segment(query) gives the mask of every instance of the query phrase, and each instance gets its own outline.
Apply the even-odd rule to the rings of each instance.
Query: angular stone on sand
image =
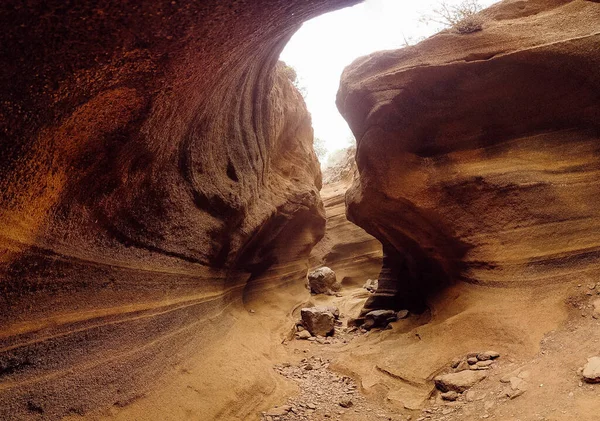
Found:
[[[337,281],[337,279],[334,271],[328,267],[322,267],[313,271],[308,274],[308,286],[311,292],[315,294],[330,294],[330,295],[334,292],[339,290],[341,285]]]
[[[434,380],[436,387],[443,392],[454,391],[461,393],[467,390],[479,382],[487,377],[487,373],[485,371],[475,370],[465,370],[463,371],[437,376]]]
[[[331,311],[331,307],[320,306],[321,307],[301,308],[301,317],[304,325],[309,332],[314,336],[326,336],[333,333],[335,324],[335,316]]]
[[[477,354],[477,358],[479,361],[483,361],[492,360],[497,358],[501,356],[500,355],[499,353],[495,351],[485,351],[485,352]]]
[[[363,324],[363,327],[368,326],[368,328],[379,327],[384,327],[390,322],[397,320],[397,316],[395,311],[391,310],[373,310],[365,315],[365,324]]]
[[[511,377],[510,382],[510,386],[512,390],[526,390],[527,388],[527,382],[526,382],[522,379],[518,377]]]
[[[307,330],[303,330],[296,333],[297,340],[298,339],[308,339],[312,336],[311,335]]]
[[[407,318],[409,314],[409,311],[407,310],[401,310],[396,313],[396,316],[398,320]]]
[[[596,319],[600,318],[600,299],[596,299],[593,303],[594,310],[593,311],[593,317]],[[600,287],[599,290],[600,292]]]
[[[338,307],[332,306],[322,306],[331,312],[335,318],[336,319],[338,319],[340,315],[340,312]]]
[[[600,383],[600,357],[595,357],[589,358],[586,364],[583,369],[583,373],[582,374],[585,381],[589,383]]]
[[[376,291],[378,287],[378,280],[376,280],[368,279],[364,285],[363,284],[363,288],[367,290],[372,293],[376,292]]]
[[[455,401],[458,399],[459,395],[456,391],[450,391],[441,394],[442,399],[448,401]]]

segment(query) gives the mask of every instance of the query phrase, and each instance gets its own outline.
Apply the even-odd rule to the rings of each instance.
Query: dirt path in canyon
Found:
[[[283,345],[287,354],[283,362],[275,364],[272,369],[287,381],[295,385],[296,392],[270,409],[261,413],[261,421],[337,420],[341,421],[376,420],[450,421],[487,419],[531,421],[572,420],[595,420],[600,410],[600,386],[582,382],[578,369],[585,364],[587,358],[599,354],[600,320],[593,303],[600,298],[600,289],[591,284],[571,284],[565,292],[569,298],[553,310],[566,312],[566,317],[533,348],[526,343],[527,322],[522,318],[523,337],[520,343],[497,344],[498,349],[527,349],[527,352],[504,351],[486,372],[487,377],[453,401],[443,401],[431,378],[424,381],[385,369],[385,358],[405,358],[400,351],[386,347],[396,340],[396,347],[401,348],[401,337],[418,335],[427,324],[436,322],[430,313],[394,322],[391,330],[353,331],[345,327],[348,317],[353,316],[360,304],[369,294],[361,288],[346,288],[341,297],[313,296],[310,304],[339,306],[344,326],[337,326],[334,337],[311,340],[287,339]],[[429,355],[411,354],[412,364],[418,365],[432,355],[448,356],[447,348],[431,347],[424,352]],[[469,331],[464,325],[464,335],[477,336],[483,344],[496,335],[482,326]],[[444,367],[431,367],[432,376],[452,370],[449,358]],[[381,355],[382,349],[387,349],[388,355]],[[516,301],[513,315],[518,313]],[[503,329],[501,320],[496,329]],[[518,389],[515,385],[515,378],[519,379]],[[471,348],[473,353],[483,348]],[[505,318],[514,317],[507,312]]]

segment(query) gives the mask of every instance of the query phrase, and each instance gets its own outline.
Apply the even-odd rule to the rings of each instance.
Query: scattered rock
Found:
[[[513,399],[521,395],[526,391],[522,389],[518,389],[516,390],[510,390],[506,392],[506,396],[510,398],[508,399]]]
[[[354,405],[353,404],[352,400],[346,399],[348,400],[343,400],[339,402],[339,405],[344,408],[349,408]]]
[[[340,312],[338,307],[332,306],[324,306],[324,308],[325,308],[332,313],[335,319],[339,319],[340,315]]]
[[[376,292],[376,291],[378,287],[378,280],[376,280],[368,279],[364,285],[363,284],[363,288],[372,293]]]
[[[443,392],[454,391],[461,393],[468,389],[488,376],[487,373],[483,371],[464,370],[456,373],[451,373],[443,375],[437,376],[434,380],[437,388]]]
[[[385,327],[389,323],[397,320],[397,316],[395,311],[391,310],[375,310],[368,312],[365,316],[365,321],[362,327],[368,330],[375,327]]]
[[[472,402],[476,400],[476,395],[474,391],[467,391],[465,395],[465,398],[467,402]]]
[[[296,333],[296,338],[302,340],[310,339],[311,335],[307,330],[303,330]]]
[[[286,415],[291,409],[291,406],[287,405],[283,405],[280,407],[276,407],[268,411],[267,411],[265,415],[273,417],[282,416]]]
[[[597,299],[592,302],[594,308],[593,313],[593,317],[596,319],[600,318],[600,299]],[[600,287],[599,290],[600,292]]]
[[[512,377],[510,380],[510,386],[512,390],[526,390],[527,386],[526,387],[527,383],[522,379],[517,377]]]
[[[448,401],[455,401],[458,399],[459,395],[460,394],[455,391],[452,390],[441,394],[442,399]]]
[[[409,311],[407,310],[401,310],[396,313],[396,318],[399,320],[407,318],[409,314]]]
[[[456,368],[455,367],[456,372],[462,371],[464,370],[468,370],[470,367],[468,363],[464,360],[462,360]]]
[[[477,358],[479,361],[483,361],[492,360],[500,357],[500,353],[493,351],[485,351],[485,352],[477,354]]]
[[[307,277],[308,281],[308,286],[311,292],[315,294],[326,294],[333,295],[334,292],[339,290],[341,286],[338,282],[334,271],[327,267],[321,267],[309,273]]]
[[[589,358],[587,364],[583,368],[582,375],[585,381],[589,383],[600,383],[600,357],[595,357]]]
[[[469,357],[467,360],[468,364],[471,365],[476,364],[479,360],[478,361],[477,357]]]
[[[493,361],[492,360],[489,360],[485,361],[478,361],[476,364],[477,367],[482,368],[486,368],[490,367],[493,363]]]
[[[309,332],[314,336],[320,335],[321,336],[326,336],[331,334],[334,332],[335,322],[335,317],[330,307],[322,307],[301,308],[301,317],[304,325]]]
[[[365,321],[365,319],[361,317],[357,318],[349,318],[347,322],[347,326],[350,328],[351,327],[355,328],[359,327],[363,325]]]

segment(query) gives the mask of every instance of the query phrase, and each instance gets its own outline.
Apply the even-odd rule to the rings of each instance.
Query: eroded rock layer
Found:
[[[338,107],[349,123],[357,139],[357,160],[359,175],[346,197],[348,217],[382,242],[388,258],[383,270],[394,282],[381,282],[382,288],[365,307],[422,307],[422,298],[445,283],[460,279],[489,286],[534,285],[559,282],[571,272],[597,266],[600,256],[599,170],[600,110],[600,4],[591,1],[533,0],[501,2],[481,14],[483,30],[465,35],[449,29],[413,47],[377,53],[357,60],[344,71],[337,100]]]
[[[229,322],[224,310],[248,292],[247,278],[256,286],[269,268],[287,269],[282,283],[301,278],[310,249],[323,235],[325,220],[319,193],[321,173],[313,151],[310,118],[301,97],[277,63],[279,52],[302,21],[355,0],[311,0],[300,4],[283,1],[225,1],[169,2],[4,2],[1,7],[0,63],[0,292],[0,419],[29,417],[58,418],[70,413],[81,414],[96,406],[127,403],[151,387],[166,369],[192,351],[197,353],[218,334],[224,335]]]
[[[368,278],[377,279],[382,259],[382,248],[380,242],[361,228],[348,220],[346,216],[345,193],[352,183],[357,174],[355,159],[356,148],[352,147],[342,153],[338,162],[324,170],[323,175],[324,184],[321,194],[325,208],[327,222],[325,236],[312,251],[310,261],[311,267],[318,267],[322,265],[332,268],[335,272],[339,281],[344,285],[363,286]]]

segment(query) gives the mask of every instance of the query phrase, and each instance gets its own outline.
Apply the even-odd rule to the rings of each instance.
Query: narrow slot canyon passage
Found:
[[[360,0],[156,0],[151,2],[6,0],[0,7],[0,329],[0,420],[204,421],[209,420],[292,421],[354,421],[597,420],[600,409],[600,183],[600,2],[592,0],[421,1]]]

